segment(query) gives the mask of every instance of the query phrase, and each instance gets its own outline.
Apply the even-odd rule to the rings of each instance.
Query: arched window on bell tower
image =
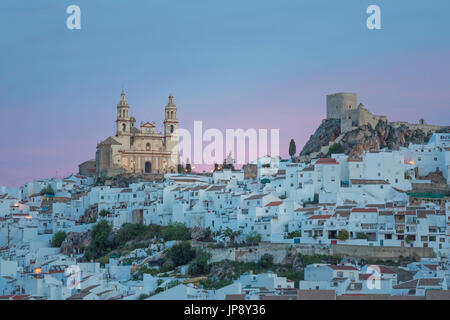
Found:
[[[122,131],[125,132],[126,130],[126,125],[124,122],[122,125]]]
[[[146,146],[146,151],[150,151],[151,147],[150,143],[147,143]]]
[[[174,131],[174,126],[172,125],[170,125],[170,133],[173,133]]]

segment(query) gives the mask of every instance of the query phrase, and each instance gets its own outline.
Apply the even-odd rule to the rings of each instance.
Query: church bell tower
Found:
[[[123,136],[130,135],[130,128],[131,122],[130,124],[129,110],[129,106],[125,98],[125,94],[123,90],[122,90],[121,94],[121,98],[117,106],[117,110],[116,131],[116,136]]]
[[[164,134],[164,139],[165,147],[166,151],[171,151],[172,153],[171,158],[169,162],[169,166],[178,166],[178,160],[179,156],[178,151],[178,135],[177,131],[178,127],[177,112],[177,108],[173,101],[173,96],[171,93],[168,98],[169,98],[169,102],[165,107]]]

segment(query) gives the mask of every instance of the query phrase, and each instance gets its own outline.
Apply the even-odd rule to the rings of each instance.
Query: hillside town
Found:
[[[134,182],[125,187],[119,187],[90,175],[73,174],[63,179],[51,178],[30,182],[15,188],[0,187],[0,299],[69,299],[96,300],[119,299],[323,299],[366,298],[420,299],[449,298],[450,206],[449,188],[450,158],[450,134],[434,133],[426,145],[411,144],[398,150],[365,151],[358,157],[337,153],[305,163],[273,157],[263,157],[236,170],[230,156],[211,173],[166,173],[161,180]],[[297,269],[301,274],[275,273],[289,258],[277,256],[282,250],[273,249],[240,261],[237,252],[245,248],[258,248],[263,244],[283,246],[284,250],[310,250],[314,259]],[[221,282],[206,270],[225,260],[240,264],[242,270]],[[341,248],[375,249],[373,259],[359,259]],[[383,258],[376,249],[403,250],[405,260]],[[333,248],[333,261],[326,260],[327,254],[317,254],[319,249]],[[141,228],[148,238],[132,238]],[[183,260],[176,250],[193,254]],[[119,243],[107,242],[112,234]]]

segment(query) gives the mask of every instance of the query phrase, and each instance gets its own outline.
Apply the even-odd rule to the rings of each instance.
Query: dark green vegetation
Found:
[[[66,234],[64,231],[59,231],[54,234],[51,241],[51,247],[57,248],[61,247],[62,242],[65,240],[67,235]]]
[[[347,230],[343,229],[339,231],[337,237],[335,237],[339,240],[345,241],[349,239],[349,234]]]
[[[304,205],[311,205],[318,204],[319,202],[319,194],[314,194],[314,199],[312,201],[308,201],[304,202]]]
[[[101,217],[105,217],[109,214],[110,214],[109,210],[103,209],[99,212],[99,214]]]
[[[101,257],[108,256],[112,254],[125,255],[131,251],[138,248],[147,248],[151,242],[156,242],[174,240],[190,240],[190,231],[184,224],[175,224],[167,226],[152,225],[148,226],[137,224],[124,224],[118,231],[113,231],[107,221],[103,220],[98,223],[92,228],[91,235],[91,243],[89,247],[85,248],[85,258],[88,260],[96,260]]]
[[[340,143],[334,143],[329,149],[326,155],[326,158],[330,158],[332,154],[339,154],[344,153],[344,150]]]
[[[55,193],[53,189],[49,183],[45,188],[41,189],[40,194],[43,195],[54,195]]]
[[[251,273],[256,274],[268,272],[273,272],[281,277],[285,277],[290,280],[294,281],[295,287],[298,289],[299,281],[304,279],[304,269],[307,265],[315,263],[322,263],[335,264],[340,263],[342,259],[340,256],[314,255],[311,256],[299,254],[292,263],[282,264],[277,264],[273,262],[273,256],[269,254],[264,254],[258,262],[238,262],[227,260],[211,264],[210,271],[208,275],[208,279],[198,282],[206,289],[217,289],[230,284],[235,280],[245,273]]]
[[[296,145],[294,139],[292,139],[290,140],[289,149],[289,154],[292,159],[296,154]]]

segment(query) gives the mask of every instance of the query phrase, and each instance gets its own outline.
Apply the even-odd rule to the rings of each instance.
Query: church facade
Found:
[[[173,96],[170,94],[168,103],[165,107],[164,133],[154,131],[156,128],[154,122],[141,122],[138,128],[136,125],[136,119],[130,116],[130,107],[125,98],[125,93],[122,91],[120,100],[117,106],[116,131],[115,136],[110,136],[97,145],[95,164],[97,176],[112,176],[123,172],[138,173],[176,173],[179,158],[177,128],[178,130],[177,108],[173,101]]]

